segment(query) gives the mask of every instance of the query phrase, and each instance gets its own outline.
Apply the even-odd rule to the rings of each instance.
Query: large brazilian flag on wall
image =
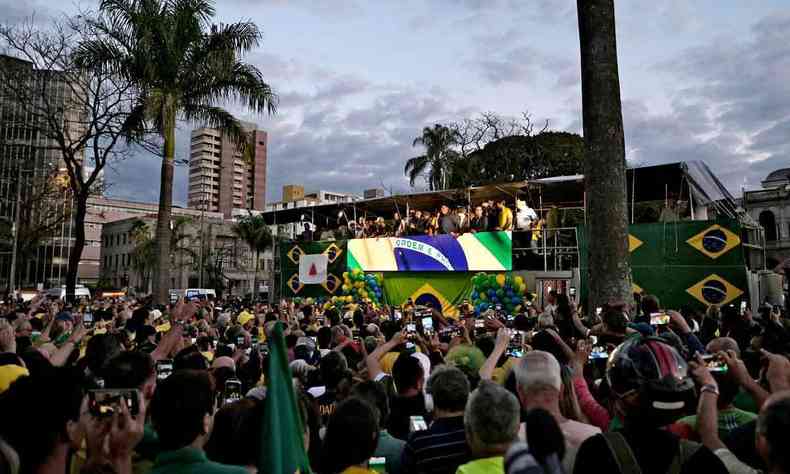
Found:
[[[664,308],[677,309],[686,306],[707,307],[714,304],[721,305],[729,304],[745,296],[747,289],[746,268],[740,234],[740,227],[736,220],[723,219],[714,221],[685,221],[630,225],[629,243],[634,290],[658,296]],[[581,228],[580,237],[581,274],[584,279],[589,274],[586,256],[589,250],[585,231]]]
[[[429,303],[434,307],[441,307],[443,315],[454,317],[458,315],[457,307],[462,303],[464,299],[469,299],[472,289],[471,275],[467,273],[439,272],[424,272],[418,273],[398,272],[386,273],[383,284],[387,302],[391,305],[398,306],[403,304],[410,298],[418,305]]]
[[[286,298],[331,296],[340,294],[340,289],[342,285],[342,276],[346,266],[346,241],[299,242],[295,241],[282,244],[280,248],[281,276],[281,295]],[[327,280],[320,284],[305,284],[299,280],[299,261],[302,255],[312,255],[315,254],[323,254],[327,256]]]

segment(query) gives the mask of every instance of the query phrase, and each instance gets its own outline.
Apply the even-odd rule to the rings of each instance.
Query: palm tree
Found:
[[[577,0],[580,41],[584,139],[586,143],[586,155],[584,164],[587,216],[592,225],[587,226],[589,249],[589,269],[590,293],[587,307],[597,307],[611,300],[631,301],[632,297],[628,234],[625,149],[616,44],[614,0]]]
[[[156,243],[149,226],[143,221],[138,219],[132,225],[130,233],[135,246],[131,254],[132,269],[140,276],[142,291],[148,291],[150,276],[156,264]],[[174,219],[170,240],[170,248],[172,252],[169,260],[172,267],[179,268],[179,274],[185,265],[183,255],[189,256],[194,262],[196,254],[189,245],[190,236],[185,231],[185,227],[192,222],[191,218],[184,216],[179,216]]]
[[[251,214],[241,218],[233,227],[233,231],[236,236],[247,244],[255,256],[253,284],[253,301],[257,301],[258,291],[258,275],[260,259],[260,253],[265,251],[273,247],[273,236],[262,215],[256,215]]]
[[[239,121],[221,106],[229,101],[237,101],[256,113],[275,113],[277,98],[257,68],[240,60],[240,56],[258,46],[262,34],[252,21],[215,25],[210,23],[215,13],[213,0],[101,0],[99,9],[101,14],[96,26],[101,35],[79,45],[76,54],[78,64],[102,65],[136,86],[138,97],[126,125],[139,138],[146,124],[163,139],[159,210],[156,230],[157,260],[154,276],[154,299],[160,303],[166,303],[170,281],[170,233],[176,120],[181,119],[219,129],[243,150],[247,145],[246,133]]]
[[[424,128],[421,136],[413,140],[413,146],[421,145],[425,147],[426,154],[408,159],[403,172],[409,177],[412,188],[418,176],[428,173],[426,179],[430,190],[446,189],[449,169],[453,161],[458,159],[459,155],[452,147],[458,144],[456,132],[447,127],[436,123],[433,128],[429,127]]]
[[[156,246],[149,227],[144,221],[138,219],[132,225],[130,232],[131,238],[135,245],[131,253],[131,264],[133,271],[140,277],[139,287],[140,291],[147,292],[149,288],[150,274],[156,262]]]

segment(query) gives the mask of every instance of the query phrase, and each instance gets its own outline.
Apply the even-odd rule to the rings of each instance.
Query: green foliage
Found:
[[[253,252],[258,253],[263,252],[273,246],[272,234],[262,215],[251,215],[242,217],[233,227],[234,234],[247,244]]]
[[[80,44],[75,53],[75,62],[80,66],[106,68],[132,84],[137,93],[135,104],[124,126],[128,140],[141,140],[145,130],[153,130],[163,138],[163,159],[156,267],[158,271],[153,285],[156,301],[166,302],[169,280],[171,250],[167,248],[170,231],[168,224],[171,214],[176,122],[178,118],[221,130],[247,157],[249,145],[248,133],[237,119],[219,105],[234,101],[257,113],[276,112],[277,98],[257,67],[239,60],[242,55],[253,50],[260,44],[261,32],[253,22],[211,24],[215,13],[213,0],[102,0],[99,5],[100,17],[93,25],[98,34],[93,38]]]
[[[412,187],[419,176],[424,176],[430,190],[447,189],[448,171],[454,161],[458,159],[460,155],[452,147],[458,144],[455,132],[446,126],[436,123],[433,127],[424,127],[421,136],[414,140],[413,146],[422,145],[426,150],[425,154],[407,160],[404,171],[409,180]]]
[[[537,179],[554,176],[579,174],[583,172],[584,148],[584,141],[579,135],[566,132],[543,132],[533,136],[525,135],[507,136],[487,143],[481,150],[470,153],[467,158],[456,160],[450,170],[450,187],[478,186],[486,184]]]

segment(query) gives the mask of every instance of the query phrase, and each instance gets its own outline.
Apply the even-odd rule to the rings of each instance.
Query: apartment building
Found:
[[[190,167],[188,197],[188,208],[222,213],[226,218],[231,218],[235,209],[245,209],[263,211],[265,207],[267,153],[267,132],[257,129],[255,124],[242,123],[248,134],[250,147],[244,155],[236,144],[218,130],[209,128],[199,128],[192,131],[190,146]]]

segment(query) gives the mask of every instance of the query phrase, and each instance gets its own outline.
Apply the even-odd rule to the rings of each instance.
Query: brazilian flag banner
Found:
[[[704,309],[714,304],[719,305],[731,304],[746,296],[747,288],[747,273],[739,223],[731,218],[712,221],[684,221],[630,225],[629,246],[634,290],[658,296],[664,308],[677,310],[687,305]],[[590,244],[586,239],[586,232],[582,227],[579,232],[580,240],[581,274],[583,279],[590,277],[586,258]],[[582,298],[586,297],[587,283],[582,283]]]
[[[445,316],[454,317],[458,316],[457,308],[465,299],[469,299],[473,288],[470,273],[458,272],[421,272],[417,273],[399,272],[389,272],[384,275],[383,282],[384,291],[387,303],[394,306],[403,305],[410,297],[416,305],[424,305],[429,302],[434,308],[440,308]]]
[[[346,267],[346,241],[294,242],[285,243],[280,246],[280,257],[281,267],[280,280],[281,294],[284,298],[305,297],[329,297],[341,294],[342,275]],[[299,261],[303,255],[316,255],[322,254],[327,257],[327,277],[324,282],[316,284],[306,284],[299,279]]]

